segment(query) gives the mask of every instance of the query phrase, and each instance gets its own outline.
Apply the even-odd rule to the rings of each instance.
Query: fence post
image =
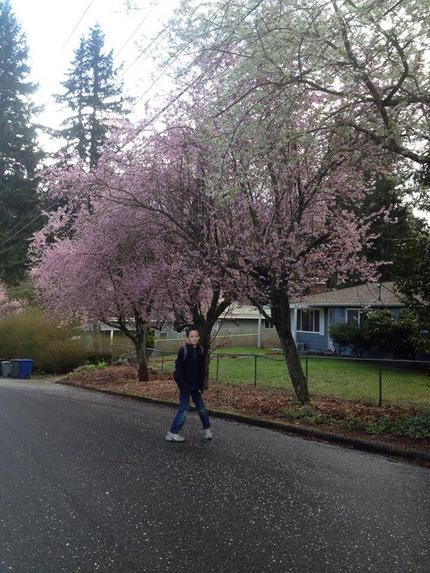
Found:
[[[378,363],[379,367],[379,395],[378,404],[381,408],[382,404],[382,366],[380,362]]]
[[[218,354],[217,353],[216,370],[216,382],[220,381],[219,380],[219,361],[220,355]]]
[[[257,362],[258,356],[256,355],[254,355],[254,387],[256,387],[257,383]]]
[[[305,375],[306,381],[308,384],[308,354],[306,351],[305,360]]]
[[[161,373],[164,374],[164,353],[162,353],[161,359],[162,357],[161,364]]]

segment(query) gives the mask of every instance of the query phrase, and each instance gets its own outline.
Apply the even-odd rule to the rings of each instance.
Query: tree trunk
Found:
[[[299,402],[303,405],[309,403],[310,399],[308,389],[307,381],[304,375],[296,345],[291,331],[290,312],[290,306],[287,294],[282,288],[272,291],[271,296],[271,308],[272,320],[279,336],[284,356],[295,393]]]
[[[149,376],[148,359],[146,351],[146,346],[148,335],[148,325],[142,318],[137,308],[133,308],[134,316],[134,330],[131,330],[128,325],[127,317],[119,314],[117,317],[118,325],[122,333],[130,339],[133,343],[135,348],[138,365],[138,377],[139,381],[149,381]]]
[[[135,342],[136,354],[138,362],[138,377],[139,381],[145,382],[149,381],[149,372],[145,341],[147,340],[145,336],[143,342],[137,341]]]
[[[197,305],[190,309],[193,317],[193,324],[199,331],[201,337],[200,342],[203,348],[204,366],[204,382],[203,386],[206,391],[209,385],[210,354],[211,348],[212,330],[218,319],[231,303],[230,298],[220,300],[221,295],[221,291],[219,287],[217,288],[214,287],[212,294],[211,304],[205,316]]]
[[[209,372],[210,360],[211,338],[211,333],[213,324],[209,325],[205,324],[201,331],[202,336],[202,340],[204,364],[204,389],[207,389],[209,385]]]

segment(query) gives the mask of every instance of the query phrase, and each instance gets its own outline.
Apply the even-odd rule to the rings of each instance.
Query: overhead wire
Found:
[[[202,72],[201,74],[189,82],[178,92],[160,109],[146,122],[140,127],[140,132],[154,122],[159,117],[163,114],[179,99],[189,90],[192,85],[199,82],[204,76],[206,72]],[[174,54],[163,68],[160,74],[147,90],[134,102],[133,109],[141,100],[158,82],[164,74],[166,70],[175,62],[191,43],[195,42],[197,38],[193,38],[175,54]],[[26,228],[45,214],[47,210],[44,211],[9,237],[2,243],[0,243],[0,250],[12,239],[19,234]],[[156,40],[173,25],[168,22],[152,41],[146,47],[136,60],[126,69],[128,69],[141,57],[146,53],[150,46],[154,44]],[[89,4],[72,31],[65,43],[69,40],[91,6],[95,2],[92,0]],[[264,0],[259,0],[243,17],[241,21],[248,17],[251,13],[255,11]],[[63,198],[58,198],[48,209],[48,211],[54,207]],[[33,235],[33,232],[27,236],[19,240],[19,242],[27,239]],[[218,9],[210,15],[209,18],[215,16],[220,9]],[[198,5],[193,11],[191,16],[198,10]],[[194,60],[188,67],[188,70],[194,64]],[[224,6],[229,3],[227,1]]]
[[[63,50],[70,40],[74,34],[76,30],[93,4],[95,0],[91,0],[77,22],[72,30],[63,44],[61,48],[61,50]]]
[[[148,89],[134,102],[133,109],[158,82],[165,73],[168,68],[172,65],[189,46],[197,40],[197,37],[194,37],[174,55],[169,60],[163,67],[160,73]],[[145,127],[146,127],[166,111],[194,84],[199,81],[206,75],[202,72],[199,76],[190,82],[176,94],[161,110],[157,112],[152,119],[145,123]],[[245,14],[238,23],[238,26],[257,9],[265,0],[258,0]],[[208,23],[222,8],[222,7],[214,11],[209,17]],[[187,67],[188,71],[193,66],[196,60],[194,59]],[[227,41],[232,38],[235,32],[233,30],[227,39]],[[195,13],[198,8],[198,5],[192,13],[191,16]],[[226,2],[222,5],[224,7],[230,3]],[[148,99],[145,103],[149,103]]]
[[[1,243],[0,244],[0,250],[15,237],[19,235],[20,233],[42,217],[49,211],[57,205],[64,197],[59,197],[46,209],[39,214],[26,224],[20,228],[14,233]],[[34,234],[34,230],[28,235],[18,240],[17,242],[20,242],[30,237]]]
[[[129,43],[143,25],[148,19],[151,14],[154,10],[160,3],[161,0],[159,0],[153,7],[152,5],[152,10],[147,13],[134,30],[129,36],[126,40],[121,46],[118,51],[114,53],[114,54],[116,58]]]

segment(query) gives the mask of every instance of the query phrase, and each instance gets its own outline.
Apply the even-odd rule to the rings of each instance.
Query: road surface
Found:
[[[186,443],[170,443],[163,440],[173,415],[174,409],[42,381],[1,380],[0,390],[0,571],[50,573],[70,572],[229,573],[430,572],[430,473],[428,469],[374,455],[329,445],[229,421],[213,420],[214,441],[204,441],[198,416],[190,414],[183,432]]]

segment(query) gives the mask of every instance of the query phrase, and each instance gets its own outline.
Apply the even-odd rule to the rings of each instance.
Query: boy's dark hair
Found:
[[[185,333],[187,337],[189,336],[190,332],[195,331],[197,331],[200,335],[199,329],[193,326],[190,326],[185,329]]]

